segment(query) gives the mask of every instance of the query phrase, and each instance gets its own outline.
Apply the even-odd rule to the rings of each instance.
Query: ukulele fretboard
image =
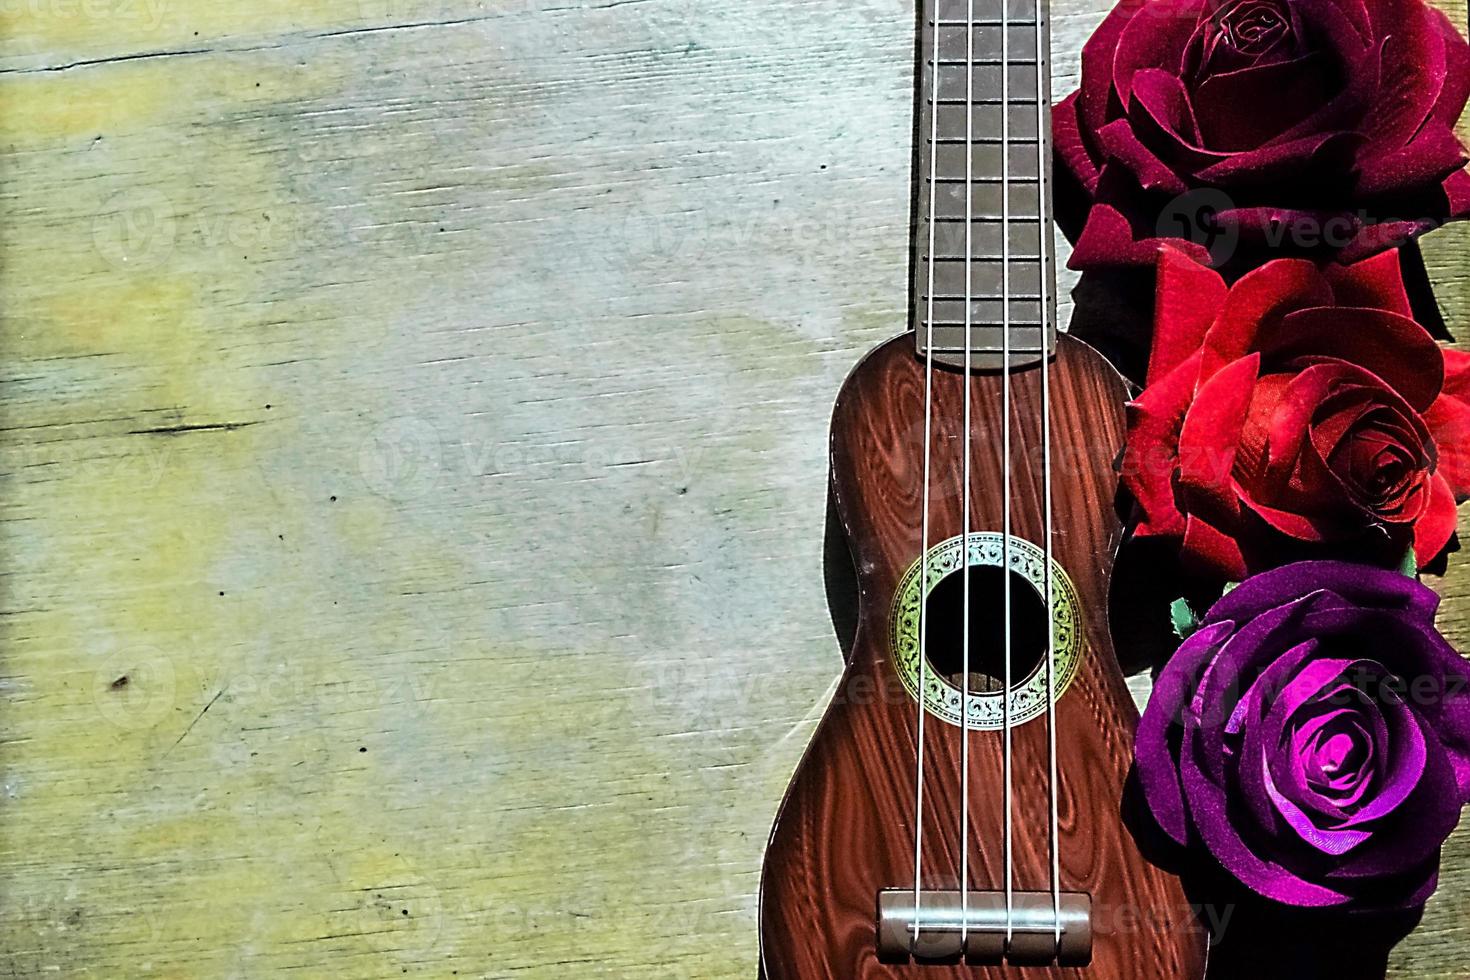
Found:
[[[1044,0],[1007,0],[1003,17],[1001,0],[924,0],[918,78],[918,124],[915,178],[917,183],[912,321],[920,354],[925,353],[932,314],[935,357],[957,364],[965,349],[966,305],[970,311],[970,351],[982,361],[997,359],[1005,344],[1002,335],[1008,295],[1012,358],[1031,359],[1054,344],[1054,301],[1048,173],[1040,168],[1049,157],[1049,49]]]

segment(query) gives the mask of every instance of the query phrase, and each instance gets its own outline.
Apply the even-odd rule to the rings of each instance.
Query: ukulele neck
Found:
[[[1046,0],[920,0],[922,11],[916,82],[918,91],[911,321],[920,357],[932,350],[936,362],[963,367],[968,346],[972,368],[1000,368],[1009,349],[1011,368],[1022,367],[1052,353],[1056,342],[1050,195],[1050,89],[1049,35]]]

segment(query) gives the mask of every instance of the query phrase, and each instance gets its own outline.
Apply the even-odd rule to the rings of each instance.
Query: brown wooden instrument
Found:
[[[913,331],[878,347],[853,371],[838,398],[832,422],[830,492],[852,556],[859,595],[858,626],[842,681],[782,804],[767,854],[761,890],[761,971],[766,980],[1047,977],[1194,980],[1204,974],[1206,939],[1177,881],[1142,858],[1119,813],[1137,714],[1113,654],[1108,625],[1109,576],[1122,531],[1114,509],[1116,459],[1124,436],[1125,383],[1100,355],[1054,330],[1047,179],[1046,15],[1030,0],[926,0],[920,12]]]

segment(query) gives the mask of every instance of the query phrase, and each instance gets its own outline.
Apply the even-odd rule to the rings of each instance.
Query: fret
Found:
[[[999,222],[969,222],[969,246],[973,258],[987,259],[1000,258],[1003,226],[1006,230],[1012,260],[1034,261],[1037,257],[1039,245],[1039,224],[1033,221],[1013,221],[1004,226]],[[966,222],[962,221],[935,221],[933,231],[933,254],[937,260],[962,259],[966,248]],[[926,221],[916,252],[919,263],[926,262],[930,244]]]
[[[989,300],[985,298],[971,298],[970,303],[970,327],[975,328],[987,328],[1001,323],[1001,312],[1005,305],[999,300]],[[964,297],[954,300],[935,300],[933,307],[933,325],[937,328],[944,326],[964,326]],[[1041,305],[1034,300],[1020,300],[1014,297],[1011,301],[1011,325],[1035,325],[1041,321]],[[924,300],[919,300],[919,315],[915,320],[921,327],[929,322],[929,304]]]
[[[932,331],[933,350],[936,356],[947,355],[944,360],[957,366],[963,363],[966,340],[968,339],[972,359],[998,360],[1008,342],[998,325],[990,324],[971,330],[968,338],[962,324],[936,323]],[[1044,350],[1051,350],[1055,342],[1056,331],[1049,327],[1043,331],[1037,322],[1023,323],[1012,321],[1008,343],[1012,356],[1034,355]],[[921,357],[931,335],[923,321],[917,323],[916,340]]]
[[[1039,255],[1034,251],[1036,242],[1032,242],[1027,246],[1031,251],[1012,249],[1009,257],[1012,262],[1039,262]],[[973,250],[972,261],[976,263],[999,262],[1002,257],[998,250],[994,251]],[[940,263],[963,263],[963,248],[953,252],[940,251],[935,260]],[[917,258],[917,263],[922,269],[927,270],[928,256],[921,253]]]
[[[1001,322],[997,305],[991,319],[982,320],[977,317],[971,321],[972,337],[977,350],[993,342],[997,350],[1004,342],[1001,336]],[[936,350],[947,348],[963,351],[964,320],[952,321],[935,319],[934,324]],[[1040,323],[1034,317],[1025,320],[1013,318],[1010,321],[1012,348],[1023,350],[1035,344]],[[916,324],[921,334],[929,322],[920,318]],[[1054,336],[1054,330],[1048,329],[1048,334]]]
[[[971,35],[973,35],[973,54],[978,59],[1001,59],[1002,50],[1000,26],[999,21],[970,32],[963,27],[939,27],[939,58],[941,65],[950,62],[964,63],[970,54]],[[1036,50],[1036,23],[1018,25],[1013,22],[1008,25],[1009,53],[1014,61],[1017,55],[1031,56],[1033,64]],[[932,49],[926,49],[924,55],[925,64],[932,67]]]
[[[970,114],[973,118],[971,130],[976,139],[999,143],[1001,132],[1001,110],[998,104],[977,104],[971,106]],[[1009,110],[1010,136],[1013,142],[1023,141],[1036,142],[1037,126],[1037,110],[1034,100],[1023,108],[1012,104]],[[964,139],[966,132],[966,111],[962,103],[953,105],[945,104],[938,106],[938,130],[942,139]],[[929,133],[927,112],[924,121],[926,137]]]
[[[969,217],[988,217],[994,220],[1028,218],[1034,221],[1040,217],[1039,200],[1039,187],[1036,183],[1012,185],[1008,202],[1003,201],[1002,183],[973,184],[968,193],[964,185],[939,185],[933,188],[933,213],[936,218],[962,218]],[[921,195],[922,214],[928,219],[928,193]]]
[[[1005,220],[1000,214],[990,214],[976,213],[971,216],[971,222],[978,225],[982,223],[991,224],[998,226],[1004,220],[1010,225],[1015,226],[1035,225],[1038,220],[1037,214],[1021,215],[1012,213]],[[946,216],[941,214],[936,217],[935,222],[936,228],[944,228],[947,224],[962,228],[964,224],[964,219],[962,215],[956,215]]]
[[[999,103],[1002,85],[1002,69],[1000,65],[977,65],[973,72],[973,87],[969,77],[970,71],[963,67],[940,67],[936,101],[941,103],[956,102],[965,103],[967,94],[973,92],[977,97],[969,101],[978,104],[988,104],[991,99]],[[1035,65],[1015,64],[1008,69],[1010,101],[1035,103],[1037,92],[1037,74]]]
[[[1039,258],[1035,251],[1035,242],[1029,245],[1030,251],[1011,251],[1010,260],[1014,263],[1039,263]],[[963,250],[950,254],[940,253],[937,258],[936,272],[947,264],[963,266]],[[999,252],[991,252],[973,251],[972,262],[976,264],[998,263],[1002,260]],[[923,279],[927,289],[927,256],[920,254],[916,260],[920,270],[920,278]]]
[[[980,58],[970,61],[963,57],[948,59],[941,59],[938,64],[943,68],[953,67],[962,69],[970,65],[978,67],[997,67],[1003,64],[1014,66],[1033,66],[1037,63],[1034,59],[1011,57],[1005,60],[997,56],[993,58]],[[931,69],[934,63],[928,62]]]
[[[963,290],[952,294],[935,294],[935,303],[936,309],[945,304],[957,304],[963,316],[963,304],[966,297]],[[1018,309],[1017,304],[1030,301],[1033,305],[1041,299],[1039,292],[1025,293],[1013,289],[1011,293],[1012,310]],[[971,290],[970,297],[973,302],[979,300],[988,300],[988,297],[983,297],[977,290]],[[929,296],[921,293],[918,298],[922,304],[927,304]],[[1000,301],[998,294],[994,301],[999,305]],[[936,314],[936,323],[941,321]]]
[[[1040,299],[1040,262],[1013,259],[1008,264],[998,260],[966,262],[962,259],[946,260],[934,262],[932,281],[936,300],[964,300],[966,269],[969,268],[970,296],[1000,296],[1003,286],[1003,271],[1009,266],[1010,291],[1013,299]],[[920,281],[925,285],[918,298],[928,300],[929,264],[924,262],[920,270]]]
[[[932,184],[925,178],[925,185],[940,188],[940,194],[950,190],[963,197],[967,186],[975,188],[974,193],[978,195],[982,188],[1000,188],[1008,184],[1013,188],[1007,213],[1014,212],[1022,189],[1039,185],[1039,178],[1014,175],[1004,176],[998,173],[988,174],[977,173],[967,179],[963,174],[956,176],[940,176]],[[1002,205],[997,205],[997,209],[1002,209]]]
[[[952,277],[958,282],[963,283],[962,269],[968,264],[972,272],[972,276],[979,275],[992,278],[997,287],[1001,282],[1001,269],[1004,264],[999,256],[983,257],[975,256],[967,264],[962,253],[955,255],[940,255],[934,259],[936,289],[941,285],[941,277]],[[1012,290],[1017,289],[1028,283],[1035,287],[1039,264],[1038,256],[1033,253],[1024,255],[1011,254],[1009,258]],[[919,254],[918,262],[927,269],[929,258],[926,254]]]
[[[1000,185],[1008,183],[1014,186],[1019,186],[1039,183],[1039,178],[1014,175],[1005,176],[998,174],[983,175],[977,174],[972,177],[958,176],[954,177],[940,176],[933,183],[940,186],[957,186],[962,188],[968,184],[977,186],[986,185]]]
[[[964,142],[939,145],[934,150],[933,167],[939,182],[964,180],[968,173],[978,178],[998,178],[1006,174],[1021,182],[1034,182],[1038,176],[1038,145],[1034,142],[1023,144],[1011,144],[1008,149],[999,143],[976,144],[968,146],[968,152]]]
[[[974,106],[999,106],[1003,103],[999,96],[992,98],[985,97],[968,100],[962,96],[950,98],[943,98],[938,101],[939,106],[963,106],[967,104]],[[1023,105],[1033,107],[1037,104],[1035,98],[1017,97],[1013,96],[1004,103],[1012,106]],[[1035,112],[1034,107],[1030,111]]]
[[[1035,223],[1039,217],[1035,202],[1036,187],[1032,186],[1032,200],[1024,204],[1016,200],[1016,194],[1012,195],[1011,207],[1005,217],[999,213],[1000,205],[995,203],[996,212],[972,212],[971,221],[982,221],[999,223],[1003,221]],[[942,197],[936,201],[936,221],[964,220],[964,201],[962,195],[959,201],[946,200]],[[980,185],[995,191],[997,185]]]
[[[934,222],[937,228],[952,227],[963,228],[965,221],[964,215],[949,216],[937,215]],[[975,213],[970,216],[970,222],[977,225],[984,224],[993,224],[997,225],[1003,220],[999,214],[991,214]],[[1029,224],[1035,225],[1038,219],[1036,215],[1026,216],[1019,216],[1012,214],[1008,216],[1009,223],[1013,226]],[[927,213],[924,217],[927,224]]]
[[[1001,323],[1004,305],[999,298],[971,297],[971,324],[988,326]],[[965,305],[963,296],[956,298],[936,298],[933,313],[935,326],[948,325],[963,325]],[[1040,322],[1040,303],[1034,298],[1025,298],[1012,296],[1010,321],[1014,324],[1035,324]],[[917,305],[918,322],[925,323],[928,312],[927,298],[921,298]]]
[[[962,26],[973,19],[1000,19],[1003,10],[1007,18],[1013,23],[1017,21],[1033,21],[1038,17],[1038,0],[1006,0],[1006,6],[1002,8],[1001,0],[974,0],[973,4],[968,0],[921,0],[926,5],[925,16],[931,23],[936,20],[942,25],[946,22],[954,22]]]
[[[963,293],[936,295],[934,301],[934,320],[937,325],[943,323],[964,324],[965,297]],[[972,293],[970,299],[972,314],[972,324],[983,324],[999,323],[1004,304],[998,295],[994,297],[976,295]],[[1012,312],[1011,322],[1032,323],[1038,322],[1040,297],[1036,294],[1024,294],[1012,292],[1010,304]],[[927,314],[928,297],[920,295],[920,310]]]
[[[986,137],[977,135],[972,139],[967,140],[964,136],[952,137],[942,137],[937,140],[925,140],[929,145],[945,147],[971,145],[976,146],[994,146],[999,147],[1003,141],[998,137]],[[1034,137],[1024,140],[1013,137],[1008,141],[1012,147],[1025,146],[1035,146],[1038,142]]]
[[[1017,178],[1033,181],[1038,177],[1038,147],[1034,141],[1026,144],[1010,144],[1008,166],[1000,142],[971,145],[968,154],[973,174],[996,177],[1006,172]],[[966,169],[966,151],[964,142],[940,144],[934,151],[934,168],[941,178],[963,179]]]

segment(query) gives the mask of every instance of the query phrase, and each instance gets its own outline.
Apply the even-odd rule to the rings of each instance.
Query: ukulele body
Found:
[[[1056,700],[1060,888],[1092,896],[1093,953],[1085,967],[990,965],[881,959],[876,942],[876,904],[881,889],[914,888],[917,699],[901,678],[916,662],[898,654],[899,592],[915,590],[920,551],[926,369],[907,333],[875,349],[849,376],[835,405],[831,437],[831,494],[853,558],[859,594],[858,625],[843,679],[793,779],[772,832],[761,883],[761,974],[764,980],[837,980],[1067,977],[1079,980],[1195,980],[1203,976],[1207,942],[1176,879],[1143,860],[1119,813],[1137,714],[1112,651],[1107,621],[1109,576],[1121,532],[1114,505],[1116,460],[1124,434],[1125,383],[1102,357],[1072,337],[1060,336],[1050,371],[1055,564],[1068,578],[1075,633],[1057,640],[1071,649],[1071,674]],[[948,540],[951,564],[969,560],[974,582],[998,582],[1000,561],[987,578],[966,552],[995,545],[962,538],[963,372],[933,367],[929,546],[931,555]],[[1049,754],[1045,713],[1012,727],[1014,889],[1047,893],[1051,888]],[[961,728],[931,711],[925,722],[923,881],[925,889],[959,889]],[[1044,540],[1040,367],[1012,373],[1012,562],[1031,560]],[[972,890],[1003,890],[1003,737],[995,730],[971,730],[969,750],[969,877]],[[971,373],[971,532],[997,532],[1002,528],[1001,373]],[[930,610],[929,650],[953,645],[959,620],[942,621]],[[977,655],[986,630],[979,607],[970,614]]]

